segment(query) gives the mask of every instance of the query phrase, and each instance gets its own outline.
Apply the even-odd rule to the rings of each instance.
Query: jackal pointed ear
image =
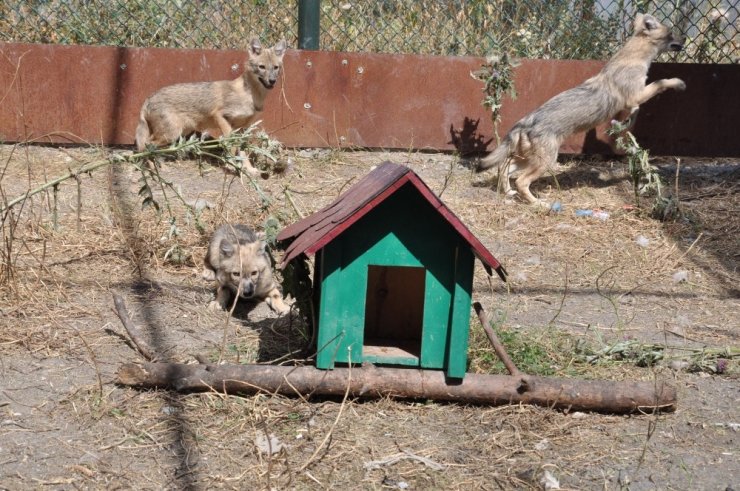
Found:
[[[650,15],[645,14],[640,17],[642,17],[641,22],[641,26],[646,30],[651,30],[656,29],[659,25],[657,19]],[[637,30],[637,25],[636,28]]]
[[[258,37],[254,36],[250,39],[249,45],[249,49],[251,54],[258,55],[260,54],[262,50],[262,46],[260,41]]]
[[[234,245],[230,241],[226,239],[222,239],[219,246],[219,249],[222,257],[231,257],[234,253]]]
[[[283,37],[273,48],[273,52],[274,52],[276,56],[281,57],[283,56],[285,51],[287,47],[287,43]]]
[[[265,255],[266,253],[266,248],[267,244],[264,240],[260,240],[257,247],[257,254],[260,255]]]

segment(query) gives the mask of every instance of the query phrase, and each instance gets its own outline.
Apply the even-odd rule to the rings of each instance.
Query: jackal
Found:
[[[290,308],[284,303],[282,294],[272,275],[271,262],[266,251],[266,244],[249,226],[238,224],[226,224],[217,229],[211,238],[204,263],[203,278],[210,281],[216,281],[218,285],[215,300],[208,305],[210,309],[228,309],[235,295],[249,299],[255,298],[264,299],[273,310],[280,314],[287,312]]]
[[[136,146],[138,151],[143,151],[148,143],[156,145],[164,145],[195,132],[217,129],[226,137],[232,130],[249,126],[263,109],[267,92],[274,87],[283,65],[283,57],[287,46],[284,38],[271,48],[263,48],[258,38],[253,36],[248,45],[249,57],[246,63],[244,74],[233,80],[206,82],[184,83],[164,87],[147,98],[141,108],[139,122],[136,132]]]
[[[521,171],[515,182],[519,196],[528,202],[549,206],[532,195],[528,186],[556,162],[559,148],[564,139],[575,132],[586,131],[624,111],[630,111],[628,126],[634,123],[640,105],[659,93],[668,89],[685,90],[685,83],[677,78],[659,80],[646,85],[647,74],[651,63],[659,54],[667,50],[679,51],[683,48],[682,41],[650,15],[638,14],[635,19],[633,35],[626,43],[607,63],[601,72],[576,87],[556,95],[514,125],[498,147],[480,162],[477,172],[493,167],[498,167],[506,195],[518,194],[510,187],[509,178],[515,171]]]

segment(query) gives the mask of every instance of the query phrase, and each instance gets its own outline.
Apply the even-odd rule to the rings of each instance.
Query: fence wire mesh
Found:
[[[613,53],[630,34],[632,17],[638,12],[647,12],[670,24],[686,37],[685,51],[665,56],[672,61],[707,63],[738,63],[740,59],[740,35],[738,31],[740,0],[721,1],[711,0],[580,0],[558,1],[397,0],[355,1],[324,0],[321,4],[320,47],[327,50],[483,56],[494,51],[505,51],[517,57],[569,59],[604,59]],[[298,44],[298,1],[234,0],[229,2],[214,0],[5,0],[0,3],[0,41],[156,47],[242,49],[251,32],[272,42],[284,35],[294,47]]]

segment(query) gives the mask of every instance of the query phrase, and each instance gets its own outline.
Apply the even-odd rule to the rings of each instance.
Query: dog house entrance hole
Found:
[[[365,319],[363,356],[366,360],[402,364],[418,364],[421,347],[425,289],[425,269],[420,267],[376,266],[371,264],[368,268],[368,278]]]

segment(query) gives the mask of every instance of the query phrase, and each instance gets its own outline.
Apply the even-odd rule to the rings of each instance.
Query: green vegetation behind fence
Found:
[[[326,50],[483,56],[491,52],[508,52],[517,57],[567,59],[603,59],[612,54],[630,33],[632,20],[636,12],[647,12],[672,25],[687,37],[686,48],[682,53],[665,55],[668,60],[704,63],[737,63],[740,56],[740,35],[738,31],[738,0],[723,1],[659,0],[650,1],[596,0],[549,1],[407,0],[350,1],[325,0],[320,3],[320,48]],[[251,32],[272,43],[284,35],[292,46],[297,47],[298,27],[298,1],[235,0],[228,2],[213,0],[6,0],[0,3],[0,41],[153,47],[243,49]]]

